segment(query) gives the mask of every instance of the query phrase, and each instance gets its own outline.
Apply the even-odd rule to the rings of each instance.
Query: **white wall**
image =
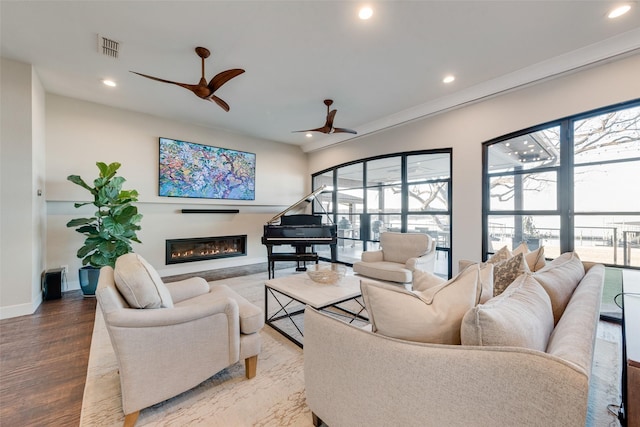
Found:
[[[299,199],[309,188],[309,174],[348,161],[380,154],[435,148],[453,147],[453,261],[479,258],[481,249],[481,143],[495,137],[543,122],[640,97],[640,54],[635,55],[534,85],[461,108],[308,154],[308,158],[296,147],[172,121],[44,93],[31,66],[2,58],[1,65],[0,206],[0,318],[31,313],[40,302],[39,278],[43,269],[69,265],[71,287],[78,287],[75,272],[81,263],[74,255],[84,237],[65,227],[67,220],[88,212],[73,208],[73,201],[88,201],[82,189],[66,181],[67,175],[76,173],[90,180],[96,175],[95,161],[122,162],[121,174],[128,179],[127,188],[136,188],[141,194],[140,210],[144,215],[140,236],[144,244],[134,247],[165,275],[221,268],[264,261],[267,253],[260,241],[262,226],[272,215]],[[158,136],[164,136],[257,153],[257,199],[253,202],[231,202],[161,198],[157,196]],[[248,256],[169,266],[164,266],[164,239],[197,236],[249,234]],[[207,215],[184,215],[177,212],[188,207],[238,207],[241,214]],[[43,143],[46,147],[46,175],[42,171]],[[46,198],[46,223],[41,219]],[[41,187],[46,197],[36,196]]]
[[[454,273],[459,259],[479,260],[481,256],[481,161],[482,143],[499,136],[552,120],[633,99],[640,98],[640,54],[631,56],[533,85],[460,108],[367,136],[361,137],[333,147],[309,153],[309,174],[313,173],[341,163],[372,156],[407,151],[442,148],[453,148],[452,252]]]
[[[306,156],[299,147],[186,124],[51,94],[46,95],[46,118],[47,126],[46,189],[48,233],[47,264],[50,269],[69,264],[69,288],[77,288],[77,270],[81,265],[75,254],[85,238],[64,225],[71,219],[91,214],[95,210],[89,207],[78,209],[73,208],[73,201],[89,201],[89,192],[65,180],[69,174],[77,174],[91,182],[98,174],[97,161],[108,163],[116,161],[123,164],[118,173],[126,178],[125,189],[136,189],[140,194],[138,207],[143,216],[139,237],[144,244],[134,244],[134,250],[142,255],[164,276],[257,263],[266,261],[266,247],[260,243],[264,224],[275,214],[301,198],[309,190]],[[158,140],[160,136],[256,153],[256,201],[230,201],[158,197]],[[248,234],[247,256],[180,264],[165,265],[165,239],[218,236]],[[239,208],[240,214],[180,214],[182,208]]]
[[[0,319],[33,313],[41,301],[40,277],[44,267],[45,225],[44,216],[44,199],[37,196],[37,190],[43,182],[45,137],[44,126],[44,91],[37,76],[30,65],[1,58],[0,105],[1,110],[0,131],[0,209]]]

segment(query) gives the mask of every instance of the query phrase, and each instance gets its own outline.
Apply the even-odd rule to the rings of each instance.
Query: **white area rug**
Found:
[[[302,350],[266,325],[262,332],[263,350],[259,357],[257,376],[249,381],[245,378],[243,361],[224,370],[195,388],[167,401],[141,411],[137,426],[205,426],[209,427],[278,426],[312,426],[311,414],[305,403]],[[81,417],[80,426],[122,426],[124,418],[122,410],[117,364],[99,307],[97,308]],[[607,405],[620,403],[620,357],[615,332],[599,333],[593,370],[587,426],[592,427],[619,426],[617,419],[607,411]],[[264,281],[268,279],[266,273],[221,280],[246,298],[264,308]],[[278,277],[286,273],[278,270]]]

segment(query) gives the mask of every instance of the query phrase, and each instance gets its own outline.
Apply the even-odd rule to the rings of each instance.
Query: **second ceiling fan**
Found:
[[[230,109],[229,105],[223,100],[215,95],[214,92],[231,79],[245,72],[243,69],[232,69],[221,72],[216,75],[207,83],[205,76],[205,59],[210,56],[210,52],[207,48],[201,47],[196,47],[195,52],[201,59],[202,76],[198,84],[188,84],[171,81],[132,71],[132,73],[157,81],[176,85],[188,89],[200,98],[214,102],[228,112]]]
[[[294,131],[292,132],[319,132],[327,134],[334,133],[343,133],[358,134],[355,130],[344,128],[338,128],[333,126],[334,119],[337,112],[336,108],[335,110],[330,110],[330,106],[333,104],[333,100],[329,99],[325,99],[324,103],[327,107],[327,114],[326,121],[324,126],[319,128],[306,130]]]

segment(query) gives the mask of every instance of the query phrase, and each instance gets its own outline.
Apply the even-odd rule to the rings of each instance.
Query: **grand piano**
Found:
[[[264,226],[264,233],[261,242],[266,246],[268,255],[268,268],[269,280],[275,276],[275,262],[282,261],[295,261],[297,264],[296,271],[306,271],[306,262],[318,262],[318,254],[313,251],[313,245],[330,245],[332,262],[336,260],[337,228],[336,224],[322,224],[322,215],[298,214],[285,215],[289,212],[303,208],[325,189],[323,185],[275,216]],[[288,245],[294,247],[294,252],[284,252],[274,251],[274,246],[281,246]]]

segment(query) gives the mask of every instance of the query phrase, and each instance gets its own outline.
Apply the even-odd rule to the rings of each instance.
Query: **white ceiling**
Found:
[[[304,151],[311,151],[565,72],[640,50],[640,6],[635,2],[630,12],[614,21],[606,17],[608,11],[619,2],[590,0],[536,1],[370,1],[375,13],[368,22],[356,18],[361,1],[16,1],[0,0],[1,56],[33,64],[47,92],[271,140],[300,145]],[[201,73],[200,59],[193,50],[197,46],[205,46],[213,52],[205,64],[207,81],[218,72],[235,67],[247,70],[215,92],[232,107],[227,113],[215,104],[200,99],[185,89],[134,75],[131,70],[174,81],[197,84]],[[359,135],[315,133],[312,139],[291,131],[324,126],[326,111],[325,98],[332,98],[338,112],[333,125],[357,130]],[[97,34],[122,42],[118,60],[98,53]],[[100,83],[105,77],[115,80],[119,86],[110,89]],[[457,79],[449,85],[442,84],[443,77],[451,72]]]

